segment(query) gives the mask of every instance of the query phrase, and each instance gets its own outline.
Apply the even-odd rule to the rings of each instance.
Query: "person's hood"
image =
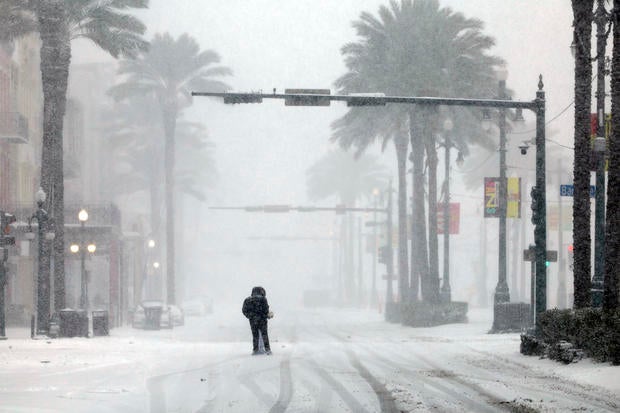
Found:
[[[252,288],[252,292],[251,295],[254,296],[266,296],[265,289],[259,286]]]

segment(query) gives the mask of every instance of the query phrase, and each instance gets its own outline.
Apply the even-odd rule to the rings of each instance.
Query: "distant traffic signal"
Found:
[[[389,258],[390,251],[388,246],[383,246],[378,248],[378,262],[382,264],[387,264],[389,261],[390,256]]]

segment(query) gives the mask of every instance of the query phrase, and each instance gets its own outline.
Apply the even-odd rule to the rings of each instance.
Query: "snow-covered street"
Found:
[[[519,334],[486,335],[490,320],[489,310],[473,310],[468,324],[416,329],[385,323],[377,312],[346,310],[300,310],[278,315],[269,325],[273,356],[251,356],[251,335],[245,319],[235,310],[220,309],[214,314],[199,318],[186,318],[186,325],[173,330],[147,331],[124,328],[113,330],[111,336],[85,339],[30,340],[26,330],[8,329],[9,340],[0,343],[0,412],[262,412],[368,412],[451,411],[474,412],[514,411],[618,411],[620,404],[619,368],[584,360],[571,366],[519,355]]]

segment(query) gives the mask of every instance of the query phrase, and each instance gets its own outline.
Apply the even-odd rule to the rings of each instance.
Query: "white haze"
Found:
[[[305,287],[329,284],[332,273],[331,244],[325,241],[287,242],[250,241],[247,236],[328,236],[337,217],[329,213],[258,214],[208,210],[207,205],[309,204],[305,181],[307,168],[333,146],[328,142],[331,122],[346,112],[345,105],[334,103],[328,108],[286,108],[281,101],[266,101],[259,105],[223,105],[220,100],[196,97],[187,117],[203,122],[216,146],[215,157],[219,174],[218,185],[203,205],[187,199],[179,209],[187,243],[177,243],[181,274],[186,274],[186,295],[201,291],[236,306],[254,285],[263,284],[273,305],[281,309],[299,304]],[[196,38],[203,49],[214,49],[222,56],[222,64],[234,69],[234,76],[226,80],[237,91],[295,88],[333,88],[333,81],[346,71],[339,48],[356,37],[351,24],[363,10],[375,14],[382,0],[299,0],[292,1],[246,0],[152,0],[148,10],[139,14],[148,27],[148,37],[168,30],[176,37],[185,32]],[[548,101],[547,119],[551,118],[572,102],[573,80],[573,60],[570,53],[572,13],[567,0],[451,0],[440,3],[486,22],[486,32],[498,41],[493,53],[507,59],[509,74],[507,84],[515,93],[513,99],[529,100],[534,98],[539,74],[543,74]],[[467,194],[455,172],[452,182],[455,200],[462,203],[461,235],[452,237],[452,287],[454,300],[472,300],[474,283],[472,257],[478,257],[482,190]],[[489,222],[489,292],[494,288],[497,274],[495,222]],[[558,131],[557,140],[568,144],[572,139],[572,108],[552,123]],[[74,50],[74,62],[110,60],[88,44],[78,42]],[[390,146],[381,157],[395,178],[395,154]],[[313,204],[335,205],[336,198]],[[380,154],[379,146],[374,146],[369,152]],[[371,268],[369,255],[364,267]],[[510,142],[509,147],[515,150],[517,143]]]

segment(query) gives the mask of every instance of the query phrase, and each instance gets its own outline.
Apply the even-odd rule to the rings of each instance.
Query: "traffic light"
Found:
[[[533,225],[538,225],[540,221],[539,204],[540,204],[537,187],[536,189],[535,185],[531,190],[531,201],[532,217],[531,221]]]
[[[388,246],[381,246],[383,247],[379,247],[378,254],[378,262],[382,264],[387,264],[389,260],[389,255],[390,251]]]
[[[262,103],[263,99],[261,93],[240,93],[236,94],[232,93],[224,96],[224,104],[233,104],[254,103]]]
[[[569,269],[573,272],[574,250],[573,244],[569,244],[567,250],[568,248],[568,259]]]
[[[0,210],[0,246],[13,245],[15,244],[15,238],[12,234],[11,236],[12,230],[11,224],[17,221],[14,215]]]

